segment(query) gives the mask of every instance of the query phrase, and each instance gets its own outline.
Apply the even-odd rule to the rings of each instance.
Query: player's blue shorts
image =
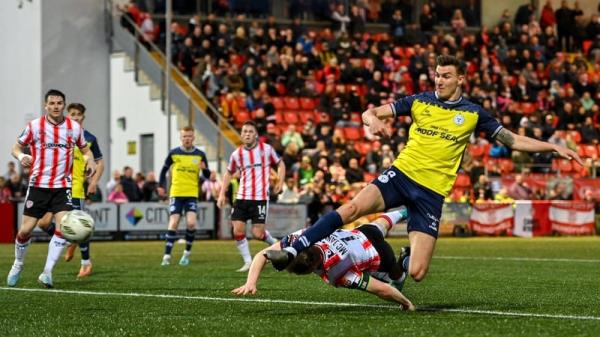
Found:
[[[171,197],[170,200],[170,205],[169,209],[171,215],[176,214],[182,214],[182,210],[184,213],[191,212],[197,212],[197,198],[189,197]]]
[[[376,179],[372,183],[377,186],[381,193],[385,203],[385,209],[390,209],[405,205],[408,211],[408,232],[415,231],[426,233],[437,239],[439,227],[439,220],[441,216],[444,199],[443,196],[426,188],[410,179],[396,167],[393,166],[385,171]]]
[[[84,210],[85,200],[86,199],[80,198],[73,198],[72,201],[72,206],[74,210]]]

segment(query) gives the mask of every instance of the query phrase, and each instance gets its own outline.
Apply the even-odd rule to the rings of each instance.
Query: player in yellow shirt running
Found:
[[[187,224],[185,237],[186,247],[178,264],[188,266],[192,246],[195,236],[197,215],[196,211],[199,192],[199,175],[202,174],[207,180],[210,175],[207,159],[205,153],[193,145],[194,139],[194,129],[188,125],[180,130],[181,146],[175,148],[170,151],[161,170],[158,190],[159,196],[165,196],[167,175],[170,169],[171,182],[169,195],[170,199],[170,217],[166,236],[165,249],[161,265],[166,266],[170,265],[172,248],[177,238],[177,229],[181,215],[184,211]]]

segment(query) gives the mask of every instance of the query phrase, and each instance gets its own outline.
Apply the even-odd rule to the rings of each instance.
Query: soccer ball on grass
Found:
[[[70,242],[81,243],[89,241],[92,236],[94,229],[94,219],[87,213],[80,210],[73,210],[66,213],[63,217],[60,224],[60,230],[64,238]]]

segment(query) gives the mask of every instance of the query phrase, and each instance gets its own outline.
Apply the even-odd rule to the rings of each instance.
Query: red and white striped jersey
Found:
[[[338,229],[329,236],[315,244],[323,251],[323,268],[315,271],[325,282],[337,287],[339,286],[351,288],[355,288],[360,284],[363,272],[374,272],[378,270],[380,265],[380,256],[376,249],[363,233],[357,230],[346,230]],[[305,230],[299,230],[285,237],[281,241],[282,248],[289,246],[299,237],[300,237]]]
[[[73,151],[75,146],[82,148],[86,147],[83,130],[79,124],[67,117],[60,123],[55,125],[48,120],[46,116],[31,120],[18,138],[18,142],[24,146],[29,146],[33,158],[29,182],[29,186],[43,188],[70,188],[72,177]]]
[[[250,149],[241,146],[231,154],[227,169],[232,174],[238,171],[240,172],[240,180],[237,195],[237,199],[244,200],[268,200],[270,181],[270,167],[279,163],[280,159],[274,149],[268,144],[259,141],[254,148]]]

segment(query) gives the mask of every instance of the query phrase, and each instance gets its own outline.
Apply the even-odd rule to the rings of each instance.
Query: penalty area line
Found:
[[[230,298],[224,297],[194,296],[189,296],[165,294],[129,293],[90,291],[63,290],[55,289],[40,289],[0,287],[0,290],[8,291],[21,292],[49,293],[58,294],[81,295],[113,297],[127,297],[150,298],[176,299],[223,302],[241,302],[256,303],[279,304],[304,305],[332,306],[337,307],[351,307],[370,308],[399,310],[399,306],[386,304],[381,305],[337,302],[301,301],[234,297]],[[501,316],[550,319],[573,320],[600,321],[600,316],[582,316],[574,315],[552,314],[528,313],[490,310],[441,308],[429,307],[417,307],[417,311],[421,312],[471,314],[494,316]]]

